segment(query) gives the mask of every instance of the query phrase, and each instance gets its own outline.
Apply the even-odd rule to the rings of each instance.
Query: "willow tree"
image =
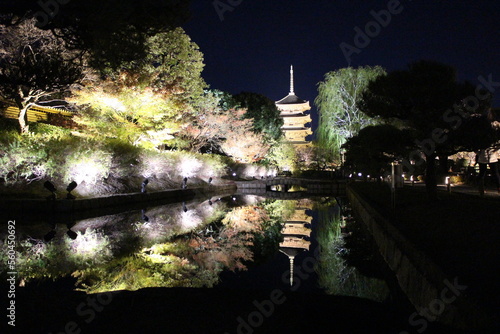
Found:
[[[325,75],[324,81],[318,83],[318,97],[314,100],[320,114],[319,125],[317,132],[319,144],[329,152],[331,159],[338,160],[340,156],[340,149],[347,139],[355,135],[363,128],[369,125],[373,125],[376,121],[362,112],[358,107],[358,103],[369,82],[382,75],[385,75],[385,70],[378,66],[372,67],[367,66],[363,67],[355,68],[350,67],[330,72]]]

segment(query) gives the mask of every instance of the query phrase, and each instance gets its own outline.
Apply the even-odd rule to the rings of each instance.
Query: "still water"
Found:
[[[246,289],[276,289],[358,297],[379,301],[390,299],[390,292],[372,249],[371,242],[352,218],[347,204],[340,198],[325,198],[293,200],[277,200],[247,195],[233,195],[183,203],[166,205],[76,221],[41,217],[32,221],[18,221],[16,228],[17,247],[16,255],[19,286],[28,286],[46,280],[72,279],[73,289],[93,293],[121,290],[136,290],[149,287],[202,287]],[[1,272],[6,273],[6,248],[2,247]],[[5,243],[7,234],[0,236]]]

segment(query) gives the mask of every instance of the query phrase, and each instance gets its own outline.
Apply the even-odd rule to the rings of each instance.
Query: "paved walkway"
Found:
[[[480,188],[469,185],[463,184],[457,185],[451,185],[451,192],[461,193],[469,195],[480,196],[479,189]],[[484,197],[493,198],[498,198],[500,201],[500,195],[494,187],[490,186],[491,187],[486,187]],[[438,189],[442,191],[447,191],[447,185],[438,185]],[[421,182],[416,182],[414,186],[421,187],[425,187],[425,183]],[[411,182],[405,182],[405,187],[411,187]]]

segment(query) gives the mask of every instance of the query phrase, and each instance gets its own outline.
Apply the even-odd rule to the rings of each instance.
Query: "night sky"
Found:
[[[211,87],[232,93],[247,91],[260,93],[276,101],[289,94],[289,67],[293,63],[295,75],[295,92],[301,98],[310,101],[313,108],[313,129],[318,124],[313,101],[317,94],[317,83],[323,79],[325,73],[349,66],[340,45],[344,43],[358,48],[360,52],[351,54],[351,66],[380,65],[388,71],[406,68],[408,63],[422,59],[434,60],[454,66],[458,70],[459,80],[468,80],[477,85],[480,74],[486,78],[491,75],[494,82],[500,82],[500,1],[401,0],[399,7],[394,7],[388,24],[377,32],[373,13],[388,9],[388,3],[397,4],[397,0],[381,1],[341,0],[292,0],[288,1],[270,0],[219,0],[232,7],[232,11],[224,11],[222,21],[213,0],[192,0],[192,20],[183,27],[205,55],[204,78]],[[356,27],[364,31],[367,24],[372,28],[369,45],[355,44]],[[494,107],[500,107],[500,83],[495,94]]]

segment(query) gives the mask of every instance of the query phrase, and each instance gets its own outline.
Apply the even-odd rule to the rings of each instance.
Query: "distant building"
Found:
[[[291,66],[290,75],[290,91],[288,95],[275,103],[280,112],[280,116],[283,118],[284,124],[282,127],[286,140],[297,146],[305,146],[310,145],[310,141],[305,138],[313,133],[310,126],[311,120],[310,114],[305,113],[311,109],[309,102],[301,99],[294,94],[294,89],[293,66]]]

